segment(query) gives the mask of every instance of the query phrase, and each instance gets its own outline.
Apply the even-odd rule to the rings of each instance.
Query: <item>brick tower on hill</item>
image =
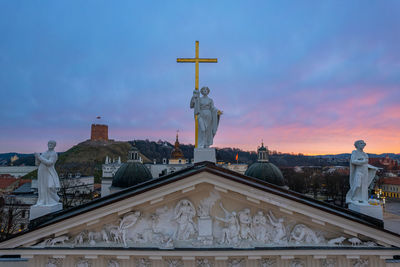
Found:
[[[103,124],[92,124],[91,127],[91,140],[94,141],[108,141],[108,126]]]

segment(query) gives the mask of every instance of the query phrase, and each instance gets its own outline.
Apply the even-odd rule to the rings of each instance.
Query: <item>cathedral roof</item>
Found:
[[[382,220],[377,219],[348,209],[343,208],[324,202],[315,199],[304,195],[261,180],[259,179],[239,174],[239,173],[217,166],[213,163],[209,162],[200,162],[192,166],[162,177],[155,179],[151,179],[139,184],[127,188],[117,192],[70,209],[58,211],[35,219],[30,222],[29,230],[24,231],[14,236],[20,235],[46,226],[93,210],[128,198],[133,196],[138,195],[171,183],[180,181],[200,173],[206,172],[258,189],[262,190],[268,193],[283,197],[290,200],[318,209],[322,212],[326,212],[372,227],[379,229],[383,231],[393,233],[384,229]]]
[[[378,258],[382,255],[396,256],[400,250],[400,235],[384,229],[382,221],[353,211],[328,204],[278,186],[219,167],[210,162],[200,162],[190,167],[160,178],[149,180],[79,206],[45,215],[31,221],[28,229],[0,243],[0,254],[28,256],[48,260],[43,255],[65,255],[69,260],[83,253],[103,260],[106,256],[117,255],[142,255],[146,257],[155,253],[168,257],[177,253],[197,257],[199,251],[213,257],[220,255],[263,255],[282,255],[286,253],[294,254],[303,251],[301,255],[337,255],[338,251],[342,255],[372,255]],[[178,243],[172,239],[172,247],[164,248],[163,244],[157,245],[158,240],[153,240],[145,248],[129,239],[125,245],[116,241],[105,242],[97,240],[93,242],[86,237],[84,243],[74,244],[76,237],[87,231],[100,234],[99,229],[107,226],[121,227],[125,219],[131,220],[133,215],[139,213],[140,219],[138,226],[146,227],[152,219],[152,214],[170,215],[177,210],[174,203],[184,200],[189,202],[193,201],[192,205],[199,207],[197,204],[212,198],[211,192],[216,193],[222,209],[222,201],[229,210],[247,207],[253,212],[262,210],[274,219],[274,215],[291,227],[296,223],[295,229],[310,229],[323,233],[329,240],[333,237],[348,238],[347,244],[327,245],[327,240],[321,245],[310,244],[306,242],[259,246],[238,248],[229,244],[223,247],[214,242],[212,247],[205,247],[191,243]],[[357,236],[366,242],[370,240],[377,245],[370,247],[366,245],[356,246],[349,244],[351,236]],[[48,242],[70,237],[67,242],[53,245]],[[172,217],[168,216],[163,219],[162,225]],[[168,224],[171,229],[176,228],[174,224]],[[292,229],[290,236],[294,234]],[[209,197],[203,198],[210,193]]]
[[[112,181],[112,186],[114,187],[118,187],[125,188],[133,186],[137,184],[142,183],[151,179],[152,179],[152,176],[150,172],[142,163],[138,162],[127,162],[122,165],[115,174]]]
[[[280,186],[284,186],[285,182],[282,173],[278,167],[269,161],[269,153],[268,148],[264,147],[264,144],[262,143],[261,147],[259,147],[257,151],[258,153],[258,162],[253,164],[246,170],[245,175],[253,177],[264,181],[270,183]]]
[[[253,177],[264,181],[270,183],[280,186],[284,186],[285,185],[284,178],[281,171],[280,170],[277,166],[272,163],[268,162],[257,162],[253,164],[246,170],[245,175]]]
[[[130,187],[135,185],[152,179],[152,176],[149,170],[142,164],[141,159],[139,155],[139,151],[136,147],[132,147],[128,154],[128,161],[121,166],[115,174],[112,181],[112,187],[118,187],[123,188]]]

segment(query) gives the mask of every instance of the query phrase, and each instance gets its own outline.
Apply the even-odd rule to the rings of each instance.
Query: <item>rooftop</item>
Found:
[[[280,187],[258,179],[246,176],[230,170],[216,166],[210,162],[200,162],[195,165],[157,179],[153,179],[122,190],[104,197],[92,201],[79,206],[49,214],[31,221],[29,231],[44,227],[53,223],[64,220],[95,209],[156,188],[160,186],[184,179],[188,177],[204,171],[244,184],[264,191],[269,193],[278,195],[292,200],[321,210],[322,211],[334,214],[356,222],[380,229],[384,232],[383,223],[381,220],[343,208],[311,198],[299,193],[286,189]]]

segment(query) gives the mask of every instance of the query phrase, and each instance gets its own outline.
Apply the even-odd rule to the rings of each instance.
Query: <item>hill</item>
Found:
[[[58,153],[59,157],[55,167],[58,173],[58,174],[77,173],[81,173],[81,175],[94,175],[97,183],[101,177],[102,165],[105,160],[106,156],[108,156],[112,159],[116,159],[121,156],[121,162],[126,162],[131,145],[129,142],[107,141],[109,142],[99,141],[92,141],[88,140],[74,146],[70,149],[62,153]],[[24,178],[36,178],[37,174],[36,171],[26,175]],[[148,158],[143,155],[141,155],[145,164],[149,162]]]
[[[101,178],[101,166],[104,162],[106,156],[116,159],[121,156],[122,163],[126,161],[129,150],[132,144],[138,148],[145,163],[152,163],[154,159],[159,163],[165,158],[169,159],[173,146],[171,143],[164,141],[137,140],[128,142],[114,141],[102,142],[104,141],[92,141],[88,140],[74,146],[65,152],[59,153],[59,159],[56,164],[56,168],[59,174],[64,173],[75,173],[79,172],[83,175],[93,175],[97,178]],[[351,154],[326,155],[316,156],[307,156],[300,154],[294,154],[280,153],[275,151],[270,154],[270,161],[280,167],[307,166],[325,166],[338,165],[347,166]],[[238,153],[239,163],[251,164],[258,160],[256,151],[246,151],[236,148],[216,148],[217,160],[225,162],[236,163],[236,156]],[[19,158],[13,165],[33,165],[34,161],[34,154],[5,153],[0,155],[0,159],[6,159],[16,154]],[[190,144],[181,144],[180,146],[185,158],[192,159],[193,155],[194,146]],[[370,157],[383,157],[387,154],[369,154]],[[388,154],[392,158],[399,160],[400,154]],[[36,173],[30,173],[25,177],[36,177]]]

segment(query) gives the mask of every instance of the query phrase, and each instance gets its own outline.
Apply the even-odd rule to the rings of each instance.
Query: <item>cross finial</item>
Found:
[[[195,90],[199,90],[199,63],[216,63],[218,62],[217,58],[199,58],[199,41],[195,41],[195,57],[193,58],[177,58],[177,62],[180,63],[195,63]],[[197,115],[195,115],[195,146],[197,149],[198,145],[198,122]]]

